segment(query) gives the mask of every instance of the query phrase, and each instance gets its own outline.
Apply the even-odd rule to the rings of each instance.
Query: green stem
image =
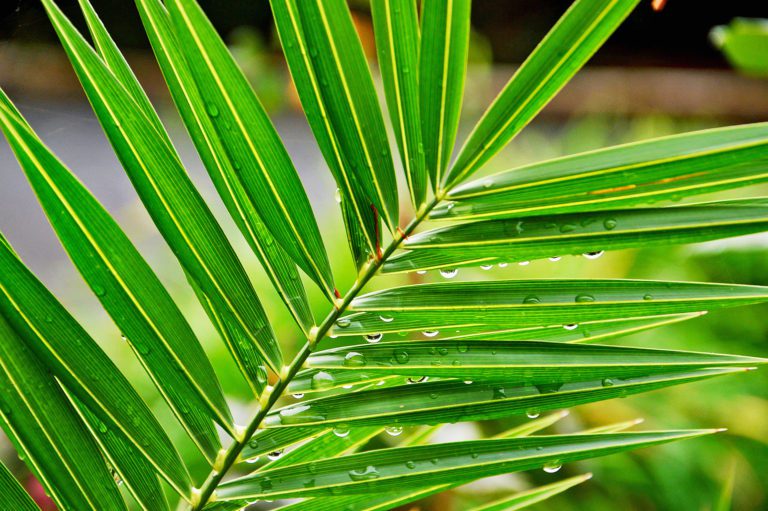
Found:
[[[239,438],[234,440],[217,463],[217,467],[213,469],[193,499],[191,511],[200,511],[208,502],[218,486],[229,470],[237,460],[242,450],[257,430],[266,416],[282,395],[288,385],[310,355],[313,349],[324,337],[339,317],[344,314],[352,301],[398,247],[402,241],[410,235],[442,199],[444,194],[439,193],[428,204],[424,206],[402,231],[397,233],[391,242],[384,250],[381,258],[372,260],[364,268],[358,279],[313,333],[288,366],[282,371],[279,379],[267,396],[262,396],[262,400],[266,399]]]

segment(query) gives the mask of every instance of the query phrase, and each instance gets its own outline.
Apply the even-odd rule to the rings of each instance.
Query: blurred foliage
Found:
[[[768,19],[735,18],[728,26],[716,26],[710,33],[710,37],[714,45],[722,51],[732,66],[748,75],[768,77]]]

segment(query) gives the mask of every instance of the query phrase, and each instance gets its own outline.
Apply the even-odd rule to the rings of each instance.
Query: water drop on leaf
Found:
[[[376,333],[372,334],[368,334],[364,336],[367,342],[372,343],[377,343],[382,339],[383,335],[382,333]]]
[[[399,436],[403,431],[403,427],[401,426],[389,426],[385,428],[385,431],[388,435],[393,436]]]
[[[458,273],[458,269],[441,269],[440,272],[441,276],[442,276],[447,279],[450,279],[455,277]]]

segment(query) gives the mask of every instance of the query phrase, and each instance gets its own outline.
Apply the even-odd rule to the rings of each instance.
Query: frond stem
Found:
[[[439,191],[433,199],[418,211],[415,216],[403,230],[398,229],[391,242],[382,251],[381,257],[373,257],[363,268],[357,280],[344,296],[332,309],[295,356],[288,367],[283,370],[280,377],[267,396],[261,396],[263,401],[266,397],[266,401],[262,404],[239,438],[235,438],[224,454],[217,468],[212,470],[203,484],[195,493],[191,507],[191,511],[201,511],[210,500],[219,484],[236,461],[249,440],[258,429],[266,416],[285,391],[288,385],[302,367],[314,348],[324,337],[339,317],[345,313],[351,303],[397,248],[427,217],[434,207],[443,200],[445,193]]]

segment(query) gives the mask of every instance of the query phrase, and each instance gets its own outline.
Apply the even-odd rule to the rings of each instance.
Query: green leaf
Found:
[[[4,93],[0,89],[0,127],[5,133],[62,244],[86,281],[130,344],[179,420],[212,463],[221,445],[211,417],[228,430],[233,431],[232,420],[214,371],[192,330],[152,270],[117,224],[93,196],[43,144],[19,115]]]
[[[464,90],[470,29],[471,0],[423,0],[421,7],[421,44],[419,56],[419,75],[422,133],[427,168],[430,173],[433,187],[436,191],[441,188],[444,174],[453,151],[460,116]]]
[[[330,120],[319,80],[310,61],[310,52],[301,25],[295,0],[270,0],[272,12],[285,57],[300,99],[305,114],[320,149],[339,188],[343,216],[351,249],[358,268],[362,266],[371,255],[377,254],[379,245],[378,228],[379,222],[356,176],[356,169],[352,167],[343,152],[342,142],[336,134]]]
[[[38,479],[60,509],[127,509],[98,448],[48,369],[31,351],[9,323],[0,314],[0,412],[3,428]],[[3,509],[17,509],[8,503],[9,494],[3,493]]]
[[[269,231],[242,185],[238,173],[221,141],[208,113],[204,102],[192,77],[164,6],[158,0],[140,0],[137,4],[148,36],[174,101],[197,150],[217,190],[232,218],[258,258],[287,307],[305,333],[309,332],[314,323],[306,294],[295,264]]]
[[[14,477],[8,470],[4,463],[0,463],[0,492],[3,496],[4,504],[15,511],[39,511],[39,508]]]
[[[148,119],[144,112],[51,0],[44,0],[44,4],[96,113],[123,166],[156,225],[185,269],[195,280],[216,309],[239,333],[239,342],[229,346],[243,372],[253,382],[257,377],[262,360],[278,371],[282,360],[279,348],[261,305],[245,272],[220,227],[188,176],[165,132],[156,130],[157,123]]]
[[[670,314],[688,313],[763,302],[768,298],[768,289],[759,286],[632,280],[533,280],[438,283],[406,286],[369,293],[353,300],[351,309],[363,313],[339,318],[331,334],[365,334],[422,330],[435,337],[434,331],[445,331],[481,325],[493,325],[497,331],[499,325],[520,328],[547,325],[561,325],[574,329],[582,322]],[[381,321],[381,316],[393,319],[388,322]]]
[[[396,137],[402,163],[409,189],[412,203],[417,210],[426,202],[427,182],[424,148],[421,133],[421,125],[419,85],[419,25],[416,0],[373,0],[371,6],[379,67],[381,72],[390,116]]]
[[[537,468],[549,463],[565,463],[698,436],[713,432],[706,430],[633,433],[599,435],[575,435],[472,441],[402,448],[385,449],[270,470],[224,483],[219,487],[218,496],[225,500],[241,498],[272,498],[341,495],[398,489],[407,484],[412,487],[436,485],[460,477],[468,481],[489,476]]]
[[[735,18],[726,26],[718,26],[713,28],[710,33],[710,38],[716,47],[722,51],[732,66],[749,75],[764,77],[768,75],[768,29],[768,19]]]
[[[614,210],[479,221],[435,229],[417,234],[406,240],[404,248],[412,250],[394,257],[384,266],[389,272],[441,268],[453,268],[498,262],[517,262],[562,255],[583,254],[588,257],[599,256],[602,251],[642,247],[695,243],[761,232],[768,229],[768,200],[761,198],[713,202],[673,207]]]
[[[130,384],[82,327],[20,261],[4,237],[0,236],[0,312],[26,344],[67,388],[97,414],[108,427],[121,430],[134,446],[170,484],[180,495],[187,495],[191,484],[186,468],[172,444],[155,418]]]
[[[397,228],[399,217],[397,187],[389,144],[380,108],[369,69],[347,5],[344,0],[302,0],[294,2],[298,11],[302,29],[309,51],[311,65],[319,83],[323,106],[339,144],[339,148],[347,165],[351,167],[355,179],[392,232]]]
[[[229,177],[236,179],[269,231],[291,257],[325,292],[331,300],[335,299],[332,273],[325,249],[308,199],[291,160],[275,129],[247,80],[203,11],[194,0],[170,0],[167,5],[178,41],[182,45],[191,76],[194,80],[211,122],[206,125],[209,137],[217,136],[234,168]]]
[[[469,511],[513,511],[526,508],[530,506],[548,499],[590,479],[593,475],[589,473],[570,478],[550,484],[537,487],[508,496],[481,506],[474,507]]]
[[[446,185],[448,189],[474,172],[497,153],[533,119],[536,115],[589,59],[638,4],[640,0],[576,0],[521,66],[473,129],[446,178]]]
[[[90,430],[93,437],[101,448],[108,461],[141,508],[146,511],[153,511],[170,510],[155,470],[124,434],[119,429],[110,428],[74,396],[65,390],[70,401]]]
[[[545,416],[536,418],[527,421],[518,426],[509,429],[493,437],[495,438],[517,438],[526,437],[538,432],[549,427],[563,419],[569,415],[569,410],[563,410]]]
[[[495,380],[518,381],[530,384],[559,383],[602,378],[626,378],[712,367],[739,367],[754,366],[768,361],[752,357],[680,351],[600,345],[587,345],[534,341],[441,341],[428,340],[416,342],[405,341],[360,345],[315,352],[306,361],[310,368],[348,372],[364,371],[373,375],[390,376],[395,375],[417,377],[424,376],[482,381]]]
[[[622,379],[617,378],[588,380],[565,383],[529,385],[517,379],[491,382],[429,381],[412,385],[403,385],[308,400],[270,412],[265,421],[266,428],[300,428],[309,427],[324,428],[342,424],[349,427],[383,425],[417,425],[478,420],[487,420],[569,407],[581,404],[620,397],[744,370],[731,368],[680,371]]]
[[[706,130],[611,147],[536,163],[509,170],[461,185],[450,193],[450,200],[433,209],[432,218],[472,219],[602,210],[644,204],[730,189],[763,182],[768,178],[768,122]]]

